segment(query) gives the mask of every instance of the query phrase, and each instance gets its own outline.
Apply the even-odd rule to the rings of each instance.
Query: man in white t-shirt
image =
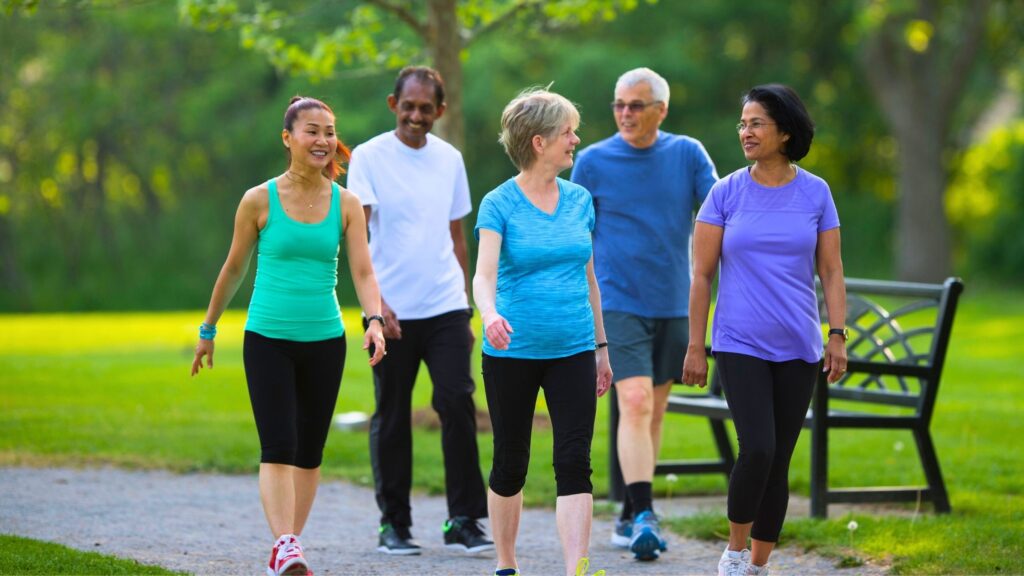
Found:
[[[371,419],[370,448],[377,502],[381,512],[378,551],[390,554],[420,554],[420,548],[411,535],[412,432],[411,427],[412,392],[421,361],[426,362],[433,384],[432,406],[440,416],[449,520],[444,525],[445,546],[473,553],[494,549],[477,520],[487,516],[486,493],[480,469],[470,360],[474,339],[470,324],[472,312],[468,302],[468,252],[462,221],[472,210],[466,173],[461,152],[429,131],[445,110],[443,81],[435,69],[409,66],[399,73],[393,94],[387,96],[388,107],[396,115],[396,129],[376,136],[353,150],[346,186],[362,200],[369,227],[371,256],[381,291],[388,356],[373,368],[377,410]]]

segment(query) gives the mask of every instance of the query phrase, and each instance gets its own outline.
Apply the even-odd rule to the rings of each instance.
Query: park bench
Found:
[[[957,278],[948,278],[942,285],[847,278],[848,373],[830,386],[821,372],[804,426],[810,429],[811,460],[810,487],[811,515],[824,519],[830,503],[931,502],[938,513],[950,512],[950,504],[929,428],[934,410],[956,308],[964,284]],[[830,488],[828,484],[828,453],[829,431],[833,429],[899,429],[912,431],[927,486]],[[671,392],[664,430],[671,435],[671,414],[705,417],[709,422],[719,458],[706,460],[662,460],[657,463],[655,474],[722,473],[727,479],[736,460],[725,423],[731,416],[716,374],[712,368],[707,391],[681,393]],[[617,401],[611,397],[610,498],[620,501],[624,492],[616,449]],[[819,285],[818,296],[822,319],[827,318]]]

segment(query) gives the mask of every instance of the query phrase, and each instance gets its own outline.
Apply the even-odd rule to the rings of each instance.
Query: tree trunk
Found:
[[[895,245],[896,275],[904,281],[940,281],[952,273],[950,226],[945,213],[944,200],[948,174],[943,162],[944,151],[951,147],[949,136],[954,113],[984,34],[988,1],[976,4],[959,30],[959,36],[945,41],[937,33],[921,53],[911,50],[903,38],[904,20],[884,22],[865,42],[862,64],[876,98],[898,143],[898,190],[899,196]],[[935,30],[941,30],[939,5],[930,0],[918,0],[915,17],[933,24]],[[946,19],[957,19],[957,13],[945,12]]]
[[[952,273],[950,231],[944,207],[944,194],[947,184],[947,174],[942,162],[942,141],[945,135],[940,133],[936,123],[923,120],[912,129],[904,133],[897,132],[899,147],[899,168],[898,187],[900,191],[898,206],[895,252],[895,260],[898,277],[906,281],[940,282]]]
[[[456,11],[456,0],[430,0],[428,7],[428,20],[426,44],[429,57],[434,66],[441,74],[445,83],[447,107],[445,113],[436,126],[440,136],[460,150],[464,148],[465,134],[462,98],[463,79],[462,74],[462,63],[460,57],[462,42]]]

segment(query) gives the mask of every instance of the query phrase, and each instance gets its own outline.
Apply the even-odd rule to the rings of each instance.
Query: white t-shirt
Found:
[[[456,258],[449,223],[465,217],[472,209],[466,172],[461,153],[446,141],[428,133],[426,145],[418,149],[411,148],[400,141],[392,130],[379,135],[353,149],[348,171],[347,187],[360,198],[363,205],[372,207],[369,224],[371,257],[382,296],[400,319],[421,319],[468,307],[463,271]]]

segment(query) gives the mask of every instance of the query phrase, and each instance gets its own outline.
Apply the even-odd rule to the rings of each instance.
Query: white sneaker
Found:
[[[769,576],[769,570],[768,563],[762,566],[758,566],[748,563],[747,568],[745,574],[747,576]]]
[[[275,544],[276,555],[271,560],[272,566],[268,566],[268,576],[306,576],[310,571],[304,556],[301,544],[296,536],[291,534],[286,534],[281,536]]]
[[[723,553],[718,564],[718,576],[746,576],[750,559],[750,554],[749,550],[745,549],[741,551],[732,551],[727,548]]]

